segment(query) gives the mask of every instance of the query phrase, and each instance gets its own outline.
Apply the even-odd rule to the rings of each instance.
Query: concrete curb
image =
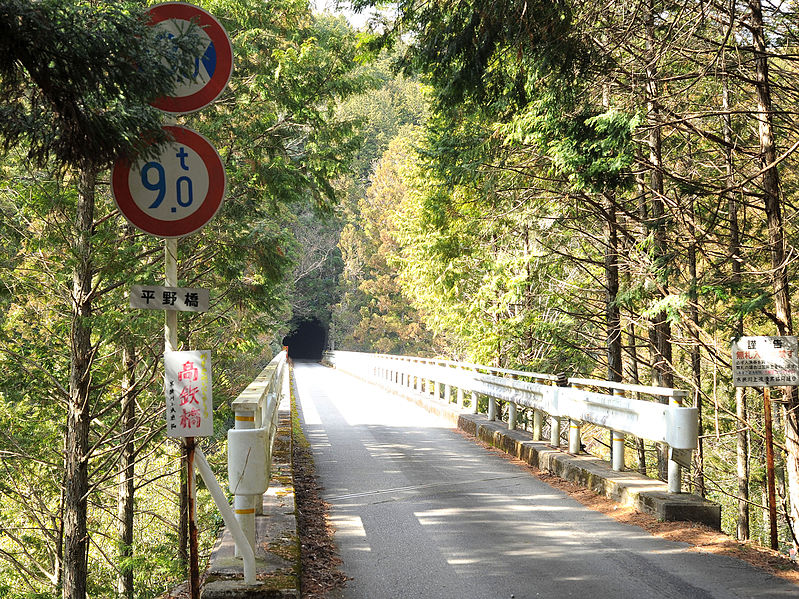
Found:
[[[533,441],[531,434],[525,431],[509,430],[505,422],[489,421],[486,415],[465,413],[421,393],[404,393],[400,390],[382,387],[451,422],[454,426],[474,437],[528,463],[533,466],[585,487],[622,504],[652,515],[663,521],[686,521],[704,524],[717,530],[721,530],[721,506],[693,494],[670,494],[666,483],[631,471],[615,472],[609,462],[587,455],[571,455],[546,443]]]
[[[669,494],[666,483],[630,471],[614,472],[608,462],[588,455],[571,455],[542,442],[533,442],[530,434],[523,431],[508,430],[505,423],[487,421],[486,415],[461,414],[458,420],[458,428],[487,443],[542,470],[546,470],[564,479],[581,485],[622,504],[653,515],[662,521],[687,521],[701,523],[720,530],[721,510],[720,506],[695,495],[685,493],[679,494]]]
[[[218,599],[229,598],[244,599],[299,598],[300,551],[296,519],[296,512],[291,459],[291,418],[290,401],[288,397],[278,408],[278,428],[273,448],[273,459],[272,476],[269,488],[263,498],[263,515],[256,515],[256,547],[255,551],[257,586],[244,585],[242,559],[234,556],[235,544],[227,528],[223,528],[211,554],[209,567],[205,574],[200,599]]]

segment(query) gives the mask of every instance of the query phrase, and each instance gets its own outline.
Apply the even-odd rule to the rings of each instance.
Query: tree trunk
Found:
[[[531,313],[533,308],[533,277],[531,259],[531,249],[529,225],[525,220],[524,228],[525,256],[525,270],[526,278],[524,288],[524,311],[525,317]],[[534,331],[531,325],[525,327],[525,346],[527,355],[526,360],[531,361],[535,354],[534,339],[535,341]]]
[[[647,94],[647,111],[649,127],[648,141],[650,168],[650,226],[654,239],[652,261],[653,273],[657,289],[656,296],[659,301],[667,295],[668,278],[667,273],[667,246],[665,216],[665,211],[663,202],[664,192],[661,121],[659,98],[658,74],[654,52],[655,37],[654,30],[654,3],[650,0],[647,18],[647,54],[648,62],[646,68]],[[673,383],[670,322],[664,309],[650,319],[650,337],[652,341],[653,357],[653,383],[659,386],[671,387]]]
[[[605,303],[606,315],[606,335],[608,371],[608,381],[622,382],[622,357],[621,316],[618,303],[619,283],[619,271],[618,236],[615,204],[613,198],[605,198],[606,226],[605,273],[606,299]],[[614,431],[609,431],[609,444],[611,448],[611,459],[614,460]]]
[[[655,299],[659,301],[666,297],[668,283],[666,250],[667,246],[664,203],[664,180],[663,175],[661,117],[659,103],[659,93],[657,59],[655,52],[655,11],[654,0],[648,0],[646,8],[646,86],[647,116],[649,131],[647,141],[649,149],[650,193],[650,203],[649,226],[653,239],[651,259],[652,274],[656,290]],[[656,386],[673,387],[671,340],[671,326],[664,308],[650,318],[649,333],[652,367],[652,384]],[[667,479],[668,448],[660,443],[658,454],[658,465],[659,477],[663,480]]]
[[[76,265],[73,272],[72,309],[70,339],[70,361],[69,396],[65,440],[65,493],[64,514],[63,599],[82,599],[86,598],[88,550],[89,542],[87,528],[89,427],[91,418],[89,405],[93,351],[91,339],[92,289],[93,266],[92,261],[92,239],[95,199],[95,171],[88,166],[80,174],[73,248]]]
[[[122,449],[118,499],[119,553],[121,566],[117,584],[118,596],[133,599],[134,593],[134,579],[133,570],[129,562],[133,555],[134,519],[134,477],[135,473],[134,436],[136,428],[135,394],[134,389],[136,383],[135,368],[135,351],[130,341],[126,339],[123,351],[124,374],[122,402],[122,425],[124,444]]]
[[[619,291],[619,250],[618,227],[616,210],[615,197],[607,193],[604,198],[606,227],[605,262],[606,292],[606,337],[607,347],[608,377],[610,381],[621,382],[623,377],[621,322],[621,316],[617,298]],[[610,110],[610,88],[607,83],[603,88],[603,109]]]
[[[638,367],[638,361],[634,323],[630,320],[627,327],[629,344],[629,354],[630,358],[629,367],[629,379],[634,384],[640,384],[640,379]],[[647,475],[645,446],[642,438],[636,436],[635,441],[638,463],[637,469],[640,474]]]
[[[618,240],[615,206],[612,200],[607,200],[606,205],[608,218],[607,223],[605,261],[606,289],[606,325],[608,376],[610,381],[620,382],[622,378],[622,353],[621,320],[620,310],[617,301],[619,289]]]
[[[770,89],[769,68],[763,23],[761,0],[749,0],[751,19],[750,23],[754,46],[755,56],[758,127],[760,143],[761,165],[764,170],[762,180],[762,190],[768,228],[775,310],[779,335],[793,335],[785,245],[785,235],[781,210],[780,184],[779,173],[776,165],[777,155],[773,126],[773,116]],[[785,387],[786,402],[784,406],[785,440],[787,451],[786,468],[788,473],[791,510],[790,523],[795,532],[799,527],[799,400],[796,387]]]
[[[736,437],[736,471],[738,491],[737,520],[737,540],[745,541],[750,539],[749,484],[750,473],[749,464],[749,443],[747,407],[744,387],[736,387],[735,392],[735,399],[738,433]],[[733,139],[729,92],[729,83],[726,73],[727,69],[726,54],[721,54],[723,75],[722,88],[723,132],[725,145],[726,185],[729,189],[734,187],[734,168],[732,152]],[[730,193],[728,200],[728,215],[730,234],[729,254],[732,273],[732,286],[737,289],[742,279],[742,264],[738,215],[738,203],[734,193]],[[739,315],[736,320],[734,334],[737,338],[743,336],[743,318]]]
[[[64,477],[59,496],[59,502],[58,521],[54,527],[58,531],[57,536],[57,547],[55,560],[56,560],[54,571],[56,572],[56,581],[55,588],[57,593],[63,589],[63,570],[64,528],[64,506],[66,485],[65,483],[66,477],[65,476],[66,470],[64,467]]]
[[[737,538],[742,542],[750,539],[749,486],[750,471],[749,466],[749,443],[747,407],[744,387],[737,387],[735,392],[737,424],[739,428],[736,441],[736,470],[738,485],[737,528]]]
[[[695,229],[692,224],[691,229],[692,241],[688,251],[689,267],[691,279],[689,317],[693,330],[693,334],[696,338],[690,350],[692,381],[694,389],[694,399],[693,404],[698,410],[698,427],[699,435],[698,444],[693,461],[694,471],[693,482],[694,492],[702,497],[706,494],[704,475],[704,465],[703,442],[701,436],[703,431],[702,410],[701,373],[701,355],[699,343],[699,333],[698,284]],[[692,202],[692,218],[696,218]]]
[[[647,2],[646,27],[646,89],[647,119],[649,130],[647,141],[649,152],[649,198],[650,202],[649,229],[653,236],[652,269],[657,289],[656,296],[658,300],[666,296],[666,244],[665,213],[663,201],[664,189],[662,150],[662,140],[657,61],[655,53],[655,9],[653,0]],[[650,319],[650,338],[652,349],[652,368],[653,384],[670,387],[672,383],[671,362],[670,327],[665,310],[661,310]]]

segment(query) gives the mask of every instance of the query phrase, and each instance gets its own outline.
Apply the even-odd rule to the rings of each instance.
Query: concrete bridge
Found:
[[[339,357],[339,369],[308,361],[294,363],[293,390],[306,437],[311,444],[324,498],[331,506],[330,515],[348,584],[337,596],[342,599],[600,597],[732,598],[737,597],[799,597],[799,588],[736,559],[692,551],[684,544],[667,541],[589,509],[496,452],[490,452],[475,441],[475,436],[535,465],[665,519],[685,519],[718,526],[718,506],[579,451],[558,439],[541,440],[541,430],[525,431],[497,417],[524,409],[550,409],[550,432],[568,407],[564,396],[546,404],[547,391],[507,374],[475,371],[466,379],[450,365],[439,381],[432,380],[430,368],[411,378],[405,365],[392,370],[372,365],[354,375],[343,371],[344,361]],[[241,559],[234,557],[230,538],[217,546],[203,597],[299,596],[295,582],[267,590],[278,574],[292,571],[291,557],[274,555],[268,550],[291,539],[292,500],[278,430],[273,486],[263,499],[264,515],[253,518],[259,585],[248,586],[234,576],[242,571]],[[481,391],[497,389],[485,415],[477,412],[479,394],[466,399],[461,391],[479,383]],[[620,400],[613,405],[627,412],[636,407]],[[493,387],[495,376],[515,381]],[[678,445],[683,442],[672,432],[663,432]],[[609,410],[594,391],[591,400]],[[613,425],[625,431],[622,419],[612,420]],[[282,420],[286,427],[288,407],[284,402]]]

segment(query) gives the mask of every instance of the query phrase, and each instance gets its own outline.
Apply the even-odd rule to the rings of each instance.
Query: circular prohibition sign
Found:
[[[224,28],[215,17],[200,7],[180,2],[171,2],[155,5],[148,10],[151,26],[161,28],[167,36],[174,37],[187,29],[190,23],[195,23],[200,29],[206,45],[202,56],[196,59],[194,78],[189,81],[178,81],[174,95],[160,98],[150,103],[156,108],[165,112],[176,114],[195,112],[214,102],[226,87],[232,75],[233,61],[233,54],[231,42]]]
[[[178,238],[198,231],[212,219],[221,206],[226,188],[226,174],[221,158],[210,141],[200,134],[188,128],[177,126],[165,126],[164,128],[174,140],[164,145],[157,156],[132,163],[124,158],[115,163],[111,173],[112,193],[115,202],[122,215],[135,227],[146,233],[163,238]]]

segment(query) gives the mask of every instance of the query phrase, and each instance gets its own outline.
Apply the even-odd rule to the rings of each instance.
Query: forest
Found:
[[[327,330],[330,348],[443,357],[517,369],[688,389],[701,417],[701,443],[685,485],[722,505],[723,529],[740,540],[769,546],[762,390],[732,385],[730,341],[744,335],[792,336],[796,287],[799,120],[799,12],[790,0],[631,0],[459,0],[448,2],[354,0],[346,5],[354,11],[382,8],[358,31],[341,15],[315,10],[307,0],[194,0],[224,24],[234,47],[234,71],[228,87],[211,107],[176,119],[214,142],[225,165],[228,186],[222,208],[205,228],[179,241],[178,284],[212,291],[209,312],[179,315],[178,347],[213,351],[214,435],[202,439],[203,451],[224,479],[226,430],[232,423],[230,403],[301,324],[313,320]],[[151,143],[162,143],[163,115],[149,103],[170,92],[176,74],[191,71],[198,44],[191,34],[166,45],[145,24],[146,1],[0,0],[0,454],[0,598],[159,597],[185,577],[187,532],[181,445],[165,435],[163,377],[164,319],[160,312],[130,310],[127,294],[133,284],[163,284],[164,243],[126,223],[111,197],[110,168],[119,157],[145,155]],[[795,386],[772,389],[780,551],[796,548],[799,523],[799,398]],[[221,520],[201,484],[198,490],[201,553],[207,556]],[[657,448],[630,443],[627,465],[657,476]]]

